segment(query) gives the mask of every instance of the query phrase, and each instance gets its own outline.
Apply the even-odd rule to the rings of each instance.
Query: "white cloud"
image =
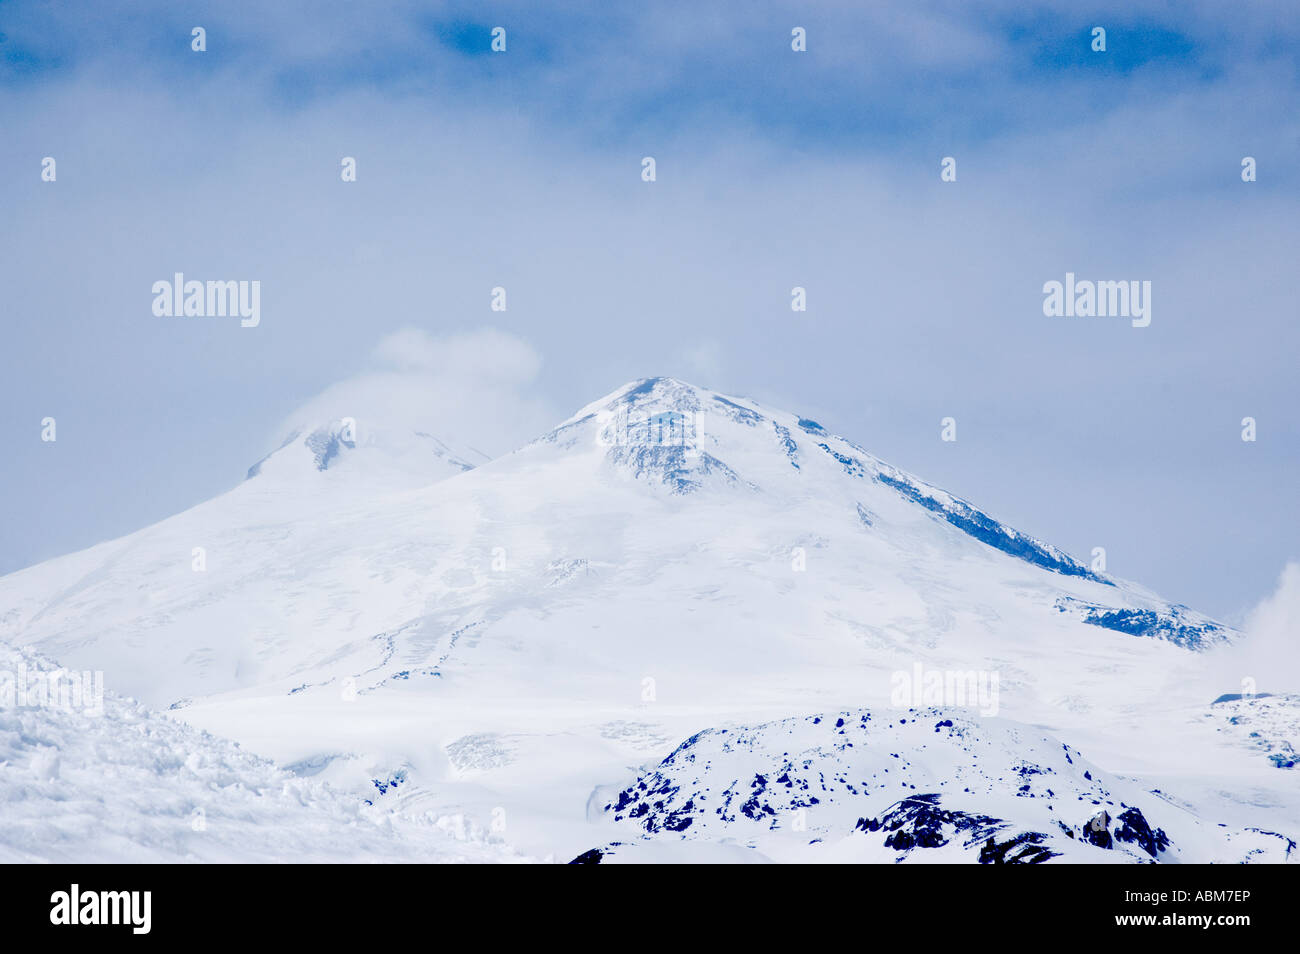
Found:
[[[541,358],[531,346],[518,337],[493,329],[487,329],[437,338],[420,329],[407,327],[383,336],[372,353],[372,360],[382,368],[458,380],[465,384],[474,381],[490,381],[521,387],[532,383],[540,370]]]
[[[1237,663],[1243,678],[1252,678],[1260,692],[1300,691],[1300,562],[1291,561],[1287,564],[1280,576],[1274,593],[1262,601],[1251,611],[1243,628],[1246,635],[1239,648]]]
[[[721,346],[716,340],[709,339],[698,342],[684,350],[680,359],[688,371],[687,379],[694,383],[710,387],[720,387],[723,370],[723,358]]]
[[[363,428],[428,433],[456,447],[470,447],[494,457],[520,446],[554,425],[561,418],[533,389],[542,359],[532,346],[516,336],[491,328],[439,337],[409,326],[385,335],[372,350],[368,369],[328,388],[294,412],[281,430],[285,432],[312,427],[344,417],[355,418]]]

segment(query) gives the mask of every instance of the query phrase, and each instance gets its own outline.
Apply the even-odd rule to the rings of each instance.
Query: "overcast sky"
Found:
[[[1273,590],[1287,559],[1300,557],[1297,253],[1300,245],[1300,25],[1293,3],[971,3],[773,4],[489,4],[123,3],[15,1],[0,3],[0,495],[0,573],[132,531],[228,489],[279,440],[284,422],[343,380],[450,374],[448,363],[418,356],[455,347],[458,388],[478,388],[494,413],[427,424],[497,454],[632,378],[666,373],[803,414],[1018,527],[1084,558],[1104,545],[1112,572],[1233,622]],[[261,281],[261,325],[154,318],[151,285],[180,271],[192,278]],[[1151,322],[1043,316],[1043,284],[1070,271],[1082,278],[1152,282]],[[791,287],[807,288],[808,311],[790,311]],[[957,442],[940,441],[940,418],[957,418]],[[341,157],[357,158],[357,182],[340,181]],[[507,288],[508,311],[489,310],[492,287]],[[940,182],[942,157],[957,159],[957,181]],[[507,51],[490,51],[492,27],[506,27]],[[641,181],[642,156],[656,158],[657,182]],[[57,418],[57,442],[40,441],[44,417]],[[1240,440],[1245,416],[1258,420],[1258,441]],[[793,27],[807,29],[807,52],[791,51]],[[1106,53],[1091,51],[1093,27],[1106,28]],[[1241,181],[1245,156],[1256,158],[1258,181]],[[190,49],[194,26],[206,29],[206,53]],[[56,182],[40,178],[45,156],[57,159]]]

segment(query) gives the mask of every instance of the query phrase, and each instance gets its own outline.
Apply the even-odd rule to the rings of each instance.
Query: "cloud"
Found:
[[[536,393],[535,384],[542,362],[536,350],[521,338],[492,328],[437,337],[419,328],[405,327],[383,336],[372,350],[366,370],[329,387],[292,413],[281,429],[283,433],[312,428],[348,416],[372,430],[425,432],[455,446],[473,448],[493,457],[512,450],[553,426],[562,417]]]
[[[723,370],[723,349],[717,340],[706,339],[687,347],[680,356],[680,360],[688,371],[687,378],[695,383],[711,387],[720,387]]]
[[[1063,55],[1086,47],[1087,25],[1070,3],[997,0],[974,11],[959,3],[827,4],[812,12],[760,2],[743,12],[580,5],[509,10],[510,53],[470,57],[444,44],[446,24],[491,24],[469,4],[386,3],[360,25],[343,9],[224,2],[200,13],[140,3],[131,17],[96,3],[0,3],[0,111],[7,119],[0,155],[1,258],[8,312],[45,318],[9,322],[0,360],[0,416],[15,435],[57,412],[64,471],[52,473],[49,446],[11,440],[4,482],[12,500],[50,494],[65,502],[55,519],[35,508],[12,516],[0,560],[11,567],[127,531],[224,490],[283,436],[276,422],[331,381],[356,379],[320,393],[316,417],[412,418],[423,431],[505,452],[628,380],[664,372],[802,412],[863,440],[880,456],[961,492],[1008,522],[1080,554],[1103,542],[1130,577],[1214,615],[1257,600],[1257,586],[1293,553],[1298,517],[1288,495],[1298,456],[1292,361],[1300,336],[1288,281],[1299,215],[1288,171],[1297,167],[1296,77],[1285,55],[1297,28],[1285,5],[1188,4],[1175,15],[1153,0],[1106,15],[1112,59]],[[1157,303],[1151,329],[1043,319],[1041,286],[1070,270],[1089,278],[1152,279]],[[263,322],[255,329],[154,319],[150,284],[181,269],[195,277],[262,280]],[[470,333],[480,319],[523,330],[548,359],[534,385],[529,345]],[[939,419],[967,420],[960,448],[936,440]],[[1262,424],[1258,444],[1239,442],[1234,425],[1248,413]],[[939,157],[958,157],[959,181],[939,183]],[[790,26],[809,29],[809,53],[789,51]],[[40,182],[38,159],[57,156],[59,183]],[[189,29],[206,24],[210,51],[190,52]],[[510,312],[488,310],[493,287],[509,287]],[[809,288],[809,312],[790,312],[792,286]],[[1169,56],[1169,31],[1191,39],[1189,55]],[[1259,182],[1241,182],[1239,161],[1259,158]],[[658,182],[640,181],[640,158],[658,159]],[[339,179],[343,156],[358,159],[358,181]]]
[[[618,141],[631,125],[636,140],[694,128],[756,130],[801,149],[820,138],[874,151],[882,142],[912,148],[914,135],[966,142],[997,135],[1008,127],[1025,131],[1102,112],[1140,87],[1140,102],[1197,87],[1205,79],[1273,62],[1289,72],[1297,21],[1284,3],[1255,2],[1247,16],[1237,6],[1203,2],[1170,9],[1166,0],[1132,0],[1080,16],[1074,2],[1041,0],[1027,12],[1022,0],[969,5],[945,0],[903,0],[870,4],[835,2],[797,10],[776,1],[747,4],[743,12],[711,10],[679,0],[654,5],[509,4],[494,13],[509,27],[509,52],[488,54],[491,25],[477,2],[454,0],[433,6],[413,0],[381,0],[361,23],[348,9],[290,0],[272,5],[230,1],[199,11],[146,3],[127,7],[71,0],[63,4],[0,4],[0,31],[8,55],[0,56],[0,86],[91,75],[99,82],[126,81],[131,90],[161,84],[194,109],[201,89],[225,103],[242,94],[290,110],[347,96],[365,88],[428,102],[444,96],[476,113],[502,114],[520,109],[580,137],[589,146]],[[1111,46],[1103,57],[1091,52],[1089,30],[1094,21],[1107,24]],[[190,50],[190,30],[198,17],[208,31],[208,50],[200,55]],[[790,51],[790,30],[796,23],[808,31],[808,52]],[[1250,98],[1257,113],[1290,104]]]
[[[529,344],[511,334],[489,329],[437,338],[420,329],[407,327],[387,334],[377,343],[371,358],[383,369],[418,373],[463,383],[490,381],[520,387],[533,383],[541,367],[541,358]]]
[[[1246,666],[1244,672],[1253,673],[1262,691],[1300,690],[1300,562],[1292,561],[1287,564],[1279,578],[1275,592],[1264,600],[1250,613],[1245,626],[1247,636],[1244,646]]]
[[[1219,672],[1226,673],[1232,683],[1261,692],[1283,692],[1300,690],[1300,561],[1290,561],[1283,569],[1274,592],[1259,603],[1249,612],[1243,625],[1244,638],[1227,656],[1226,665],[1219,668]]]

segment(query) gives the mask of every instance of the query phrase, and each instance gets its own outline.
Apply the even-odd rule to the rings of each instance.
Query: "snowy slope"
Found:
[[[259,660],[287,638],[311,656],[313,619],[302,616],[305,601],[321,619],[342,606],[361,628],[381,629],[388,617],[386,600],[372,618],[363,600],[352,600],[337,579],[303,580],[303,569],[313,557],[346,560],[351,541],[333,533],[336,512],[363,513],[383,498],[465,473],[486,458],[471,449],[454,450],[437,438],[420,432],[388,430],[362,422],[338,420],[295,429],[276,451],[251,466],[246,481],[227,493],[136,533],[10,576],[0,595],[0,635],[35,645],[60,662],[115,670],[115,688],[160,706],[199,689],[226,688],[260,678]],[[299,601],[298,594],[318,584],[333,587]],[[109,651],[80,651],[91,640]],[[83,619],[95,620],[91,631],[78,624]],[[369,574],[358,565],[357,578]]]
[[[571,857],[595,845],[586,806],[595,790],[657,763],[683,739],[708,727],[758,724],[814,712],[891,706],[899,672],[973,672],[996,676],[998,692],[985,713],[1043,727],[1108,768],[1180,786],[1180,804],[1244,829],[1253,808],[1295,829],[1300,803],[1270,761],[1205,720],[1211,700],[1241,684],[1217,659],[1233,631],[1130,583],[1105,576],[798,416],[661,377],[627,384],[517,452],[464,471],[443,457],[419,487],[367,462],[370,445],[347,446],[340,421],[299,436],[236,490],[131,536],[0,578],[0,640],[33,646],[73,668],[103,669],[108,685],[344,790],[407,812],[463,813],[482,827],[506,817],[507,837],[529,855]],[[1242,804],[1225,805],[1220,793],[1234,785]],[[192,548],[204,547],[206,568],[194,570]]]
[[[1294,769],[1300,761],[1300,693],[1266,694],[1253,694],[1229,693],[1215,700],[1205,715],[1205,719],[1215,725],[1215,729],[1238,742],[1264,754],[1273,765],[1285,769]]]
[[[60,697],[50,686],[69,685],[78,674],[62,672],[60,681],[50,681],[59,667],[35,655],[0,646],[0,701],[0,862],[55,861],[97,862],[258,861],[515,861],[514,853],[485,837],[457,839],[446,819],[403,819],[339,793],[319,782],[296,777],[226,741],[187,727],[110,693]],[[43,679],[46,691],[42,697],[35,690]]]

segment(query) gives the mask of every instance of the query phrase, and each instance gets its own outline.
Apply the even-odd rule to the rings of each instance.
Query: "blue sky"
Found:
[[[1104,544],[1113,571],[1208,612],[1233,618],[1270,591],[1286,560],[1299,556],[1296,260],[1300,227],[1300,19],[1291,3],[940,3],[696,5],[476,4],[47,3],[0,1],[0,278],[4,289],[0,424],[5,440],[0,573],[128,532],[229,488],[274,444],[284,419],[333,384],[374,370],[383,336],[411,326],[438,340],[492,326],[525,342],[540,364],[536,374],[507,378],[522,421],[556,419],[632,378],[665,373],[804,413],[1017,526],[1082,556]],[[263,281],[261,327],[159,323],[149,312],[151,282],[177,272]],[[1044,318],[1041,285],[1065,274],[1154,282],[1152,327]],[[475,440],[503,452],[521,435],[504,423]],[[488,288],[508,287],[510,311],[488,311]],[[358,157],[358,182],[339,182],[340,156]],[[791,286],[808,287],[809,312],[789,312]],[[959,419],[958,443],[939,442],[939,418]],[[39,442],[39,420],[58,417],[57,444]],[[938,181],[942,156],[958,158],[958,182]],[[1241,417],[1259,420],[1259,441],[1239,441]],[[41,157],[57,157],[58,182],[40,182]],[[657,157],[658,182],[639,181],[643,155]],[[1240,181],[1241,157],[1258,159],[1258,182]],[[494,25],[507,28],[507,53],[488,50]],[[808,52],[790,51],[791,27],[807,28]],[[207,53],[190,51],[191,27],[207,29]],[[1107,29],[1107,52],[1090,50],[1092,27]]]

